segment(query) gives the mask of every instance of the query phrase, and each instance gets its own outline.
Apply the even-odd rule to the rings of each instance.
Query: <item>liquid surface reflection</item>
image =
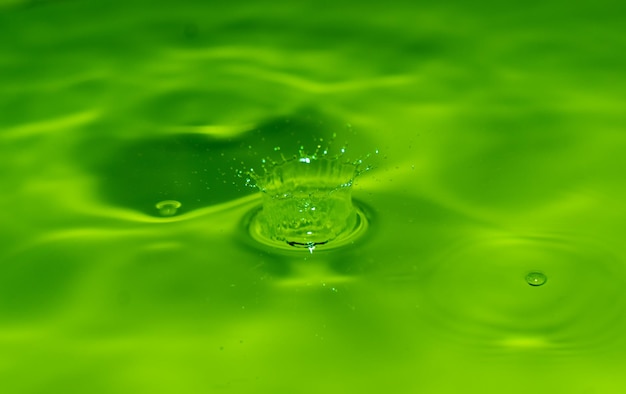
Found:
[[[11,1],[0,2],[0,169],[0,389],[3,393],[156,394],[187,393],[494,393],[626,393],[625,248],[624,176],[626,63],[623,4],[616,1],[508,3],[490,1],[431,3],[241,1],[223,3],[192,0],[175,4],[160,2]],[[264,198],[241,177],[267,159],[282,163],[333,139],[336,151],[345,148],[353,160],[379,150],[374,168],[353,180],[350,190],[356,208],[367,220],[367,230],[329,248],[284,250],[252,238],[248,224]],[[350,209],[342,222],[352,225]]]

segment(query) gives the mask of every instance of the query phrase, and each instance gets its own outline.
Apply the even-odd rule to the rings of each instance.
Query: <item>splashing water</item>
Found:
[[[367,158],[350,161],[345,158],[346,146],[341,146],[339,154],[329,155],[330,148],[318,144],[313,154],[308,154],[302,146],[297,155],[289,159],[284,158],[280,163],[268,158],[262,161],[262,171],[261,175],[251,169],[246,178],[247,185],[255,187],[263,193],[263,207],[254,217],[251,223],[250,232],[257,240],[277,246],[286,246],[292,248],[306,248],[311,254],[317,247],[331,243],[338,246],[341,240],[352,239],[354,234],[366,227],[366,218],[357,205],[353,204],[352,195],[352,186],[359,175],[371,169],[371,165],[364,164]],[[280,147],[276,147],[273,151],[280,152]]]

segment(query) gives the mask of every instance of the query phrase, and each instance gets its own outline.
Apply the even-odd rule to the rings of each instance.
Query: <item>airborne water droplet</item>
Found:
[[[546,283],[547,279],[547,278],[544,273],[538,272],[531,272],[526,275],[526,280],[529,285],[534,286],[540,286]]]

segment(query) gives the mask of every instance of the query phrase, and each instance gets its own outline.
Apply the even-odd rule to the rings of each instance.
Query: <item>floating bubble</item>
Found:
[[[159,202],[155,205],[156,207],[159,211],[160,215],[165,216],[172,216],[176,214],[178,209],[180,208],[182,204],[178,201],[174,200],[166,200]]]
[[[540,272],[531,272],[526,275],[526,280],[529,285],[534,286],[540,286],[546,283],[547,279],[546,275]]]

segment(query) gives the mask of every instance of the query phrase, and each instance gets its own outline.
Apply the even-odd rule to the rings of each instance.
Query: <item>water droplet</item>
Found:
[[[543,273],[539,272],[531,272],[526,275],[526,280],[529,285],[534,286],[540,286],[546,283],[547,279],[547,278]]]
[[[159,212],[162,216],[171,216],[175,215],[178,209],[179,208],[180,208],[182,204],[178,201],[174,200],[165,200],[160,202],[159,202],[155,205]]]

